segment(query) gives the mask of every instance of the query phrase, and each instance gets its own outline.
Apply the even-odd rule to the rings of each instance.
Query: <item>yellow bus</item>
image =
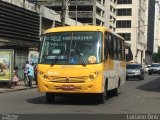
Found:
[[[94,95],[95,99],[100,103],[104,103],[105,102],[108,91],[113,91],[111,92],[118,96],[118,88],[125,83],[126,75],[125,45],[123,38],[114,33],[113,33],[104,27],[100,26],[68,26],[62,27],[52,28],[48,30],[44,34],[41,39],[41,46],[37,74],[38,84],[38,88],[39,92],[43,92],[46,93],[46,99],[48,103],[54,102],[55,96],[60,95],[67,95],[65,94],[74,95],[72,94],[80,95],[89,94]]]

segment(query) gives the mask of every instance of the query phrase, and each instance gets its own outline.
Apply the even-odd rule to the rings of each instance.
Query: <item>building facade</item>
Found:
[[[155,22],[154,28],[154,32],[155,30],[154,35],[154,48],[153,52],[156,53],[158,53],[160,45],[160,33],[159,35],[160,27],[160,23],[159,25],[160,17],[160,1],[159,0],[155,0],[155,20],[154,24]]]
[[[117,9],[116,8],[117,4],[117,0],[105,0],[105,25],[104,26],[108,28],[113,32],[115,32],[116,28],[116,21]]]
[[[95,25],[99,25],[104,26],[105,20],[105,6],[106,0],[65,0],[66,12],[66,17],[68,17],[74,20],[84,24]],[[60,0],[49,0],[44,4],[43,2],[42,4],[51,9],[56,11],[57,13],[61,14],[62,8],[62,1]]]
[[[19,67],[20,77],[24,76],[23,75],[23,66],[24,66],[28,56],[29,49],[32,48],[33,48],[38,46],[39,36],[39,14],[37,10],[35,5],[33,5],[26,1],[26,2],[18,0],[13,0],[15,1],[9,0],[1,0],[0,3],[0,48],[3,49],[13,49],[14,51],[14,65]]]
[[[153,52],[154,48],[154,44],[155,38],[154,39],[155,35],[154,37],[155,31],[154,27],[155,25],[155,0],[147,0],[147,5],[148,5],[147,9],[148,7],[147,14],[147,26],[148,24],[147,31],[147,43],[145,57],[146,63],[151,64],[152,62],[152,57],[154,50]]]
[[[0,0],[0,49],[13,49],[14,51],[14,66],[18,66],[19,70],[19,77],[23,79],[23,69],[25,64],[28,59],[29,51],[32,50],[37,50],[39,43],[39,38],[40,34],[44,32],[47,29],[53,27],[61,26],[61,22],[60,15],[49,9],[43,6],[38,6],[38,5],[28,1],[29,0]],[[66,25],[75,25],[76,23],[73,19],[66,18]],[[79,25],[83,25],[78,22],[77,23]]]
[[[137,0],[139,1],[131,0],[117,0],[117,15],[116,19],[117,19],[116,29],[116,33],[117,33],[124,37],[126,41],[130,44],[131,44],[131,49],[133,53],[133,62],[135,62],[143,64],[145,61],[145,52],[147,43],[145,37],[146,39],[146,32],[147,28],[146,19],[147,5],[147,1],[145,0]]]
[[[142,64],[145,62],[151,62],[151,59],[153,51],[153,41],[150,37],[151,33],[147,31],[150,30],[154,28],[154,26],[150,29],[148,28],[151,23],[151,22],[148,17],[148,15],[152,14],[152,18],[154,18],[154,11],[149,11],[154,8],[154,0],[101,0],[66,0],[66,17],[68,17],[80,22],[84,25],[86,24],[93,25],[99,25],[104,26],[108,28],[112,31],[117,33],[123,37],[124,37],[127,42],[127,43],[131,44],[131,49],[133,53],[133,62],[141,63]],[[56,12],[60,14],[62,9],[62,1],[56,0],[49,0],[45,5],[51,9],[55,10]],[[148,45],[147,43],[149,43],[149,47]],[[147,59],[146,61],[146,57],[147,55]],[[150,35],[147,34],[149,33]]]

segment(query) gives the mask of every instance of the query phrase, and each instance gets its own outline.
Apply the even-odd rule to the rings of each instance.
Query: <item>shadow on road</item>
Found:
[[[80,96],[82,97],[78,96],[79,97],[75,96],[77,97],[69,96],[60,97],[62,96],[56,96],[55,98],[55,102],[51,104],[58,105],[58,104],[65,105],[95,105],[98,103],[95,103],[93,99],[88,97]],[[35,104],[48,104],[46,100],[45,96],[41,96],[43,97],[39,97],[26,100],[30,103]]]
[[[145,84],[137,87],[137,89],[141,89],[142,90],[147,91],[160,92],[160,76],[159,78]]]
[[[27,99],[27,102],[34,104],[46,104],[46,101],[45,96],[40,96],[42,97],[30,98],[32,99]]]
[[[65,96],[63,97],[57,96],[55,103],[58,104],[73,105],[97,105],[98,104],[93,97],[83,96]]]
[[[56,96],[55,98],[55,102],[51,104],[58,105],[96,105],[100,104],[100,102],[99,104],[93,96],[62,96],[64,97],[60,96]],[[46,97],[44,96],[39,97],[30,99],[27,100],[27,102],[34,104],[48,104],[46,100]],[[109,95],[106,101],[107,103],[107,100],[112,98],[113,97],[115,96]]]

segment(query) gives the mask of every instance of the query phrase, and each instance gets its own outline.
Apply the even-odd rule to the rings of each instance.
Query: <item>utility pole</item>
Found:
[[[77,0],[76,1],[76,27],[77,25]]]
[[[66,9],[66,0],[62,0],[62,5],[61,18],[61,26],[65,26],[65,21]]]

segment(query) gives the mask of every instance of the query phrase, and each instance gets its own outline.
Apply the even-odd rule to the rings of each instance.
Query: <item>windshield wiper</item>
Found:
[[[75,50],[75,54],[76,52],[78,56],[79,57],[81,62],[84,67],[86,66],[86,63],[84,61],[82,56],[77,48],[73,49]]]

